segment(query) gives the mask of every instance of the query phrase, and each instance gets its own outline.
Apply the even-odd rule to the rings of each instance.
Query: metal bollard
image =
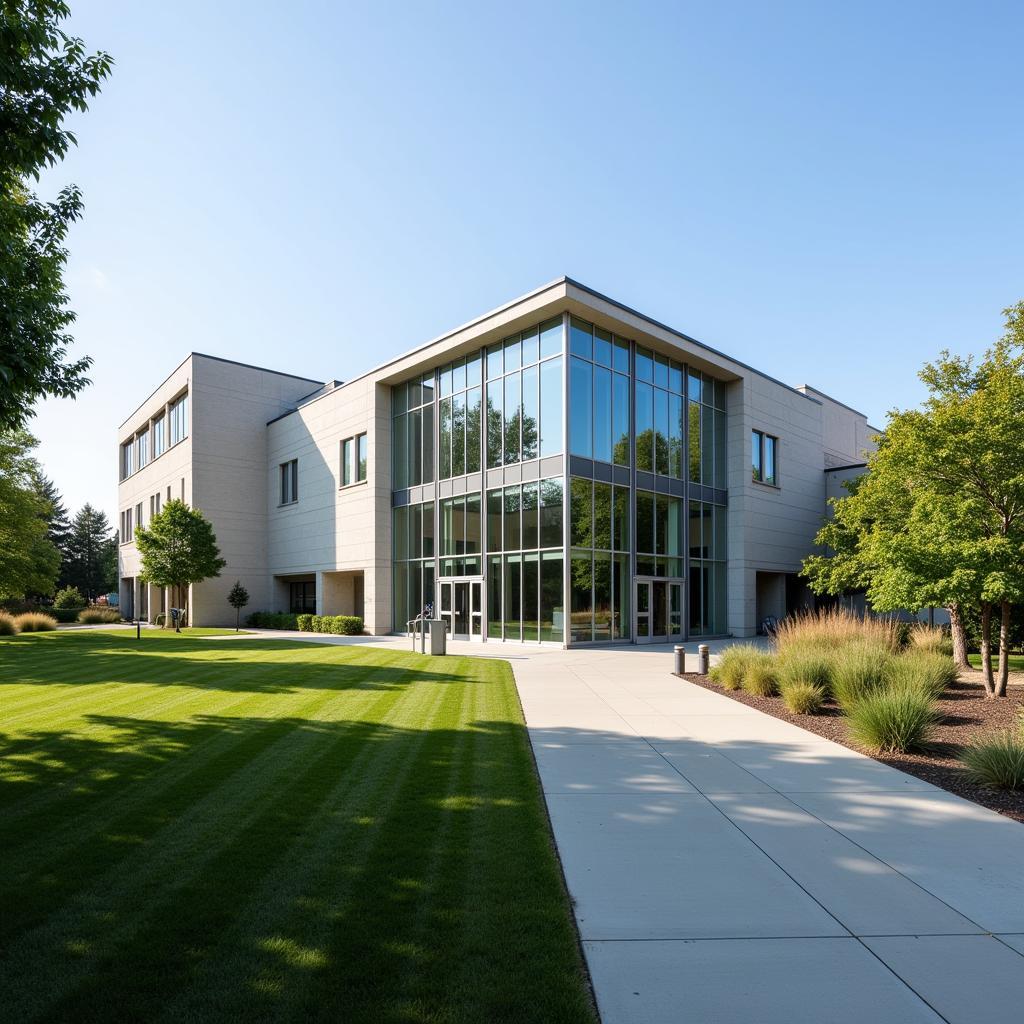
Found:
[[[709,646],[701,643],[698,647],[698,673],[705,675],[709,672]]]
[[[674,645],[674,674],[681,674],[684,672],[685,658],[685,648],[681,645]]]

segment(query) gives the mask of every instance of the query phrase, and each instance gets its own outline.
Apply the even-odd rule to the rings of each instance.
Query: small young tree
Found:
[[[161,511],[153,516],[148,527],[137,528],[135,535],[135,542],[142,559],[141,580],[161,587],[166,587],[186,593],[189,586],[219,575],[226,562],[221,558],[212,526],[198,509],[191,508],[181,501],[174,498],[166,504]]]
[[[240,610],[248,604],[249,600],[249,594],[237,579],[228,596],[228,602],[236,611],[236,633],[239,629]]]
[[[54,601],[54,607],[58,609],[79,609],[84,607],[87,603],[83,595],[76,587],[70,586],[63,588],[57,592]]]

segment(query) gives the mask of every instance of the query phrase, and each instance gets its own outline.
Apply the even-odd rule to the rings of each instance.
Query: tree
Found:
[[[73,339],[67,330],[76,319],[64,290],[63,273],[67,258],[64,242],[70,225],[81,216],[83,201],[76,186],[65,187],[54,202],[43,202],[28,188],[28,181],[63,158],[76,136],[61,125],[71,110],[83,111],[111,70],[112,60],[106,53],[87,55],[82,41],[63,32],[59,26],[71,13],[62,0],[13,1],[0,7],[0,275],[0,429],[20,429],[32,414],[32,403],[47,395],[72,397],[90,382],[85,375],[91,361],[88,357],[69,362],[66,351]]]
[[[54,607],[58,609],[76,609],[84,607],[87,602],[81,592],[76,587],[64,587],[55,594]]]
[[[28,593],[46,595],[53,593],[60,563],[60,554],[48,537],[47,517],[51,510],[49,505],[36,486],[40,471],[36,461],[30,454],[37,441],[24,431],[0,431],[0,599],[22,599]]]
[[[237,579],[228,596],[228,602],[236,611],[236,633],[239,627],[240,610],[248,604],[249,600],[249,594]]]
[[[110,590],[112,586],[109,576],[109,559],[108,552],[111,541],[111,530],[108,520],[103,512],[86,503],[73,519],[67,549],[67,562],[64,578],[68,585],[78,587],[91,602],[100,594]]]
[[[153,516],[148,527],[136,529],[135,542],[141,556],[143,568],[139,579],[160,587],[170,587],[184,594],[189,586],[220,575],[220,571],[227,563],[221,558],[212,526],[198,509],[191,508],[176,498],[165,504],[161,511]]]
[[[986,689],[991,696],[1006,696],[1011,607],[1024,596],[1024,302],[1005,310],[1007,332],[976,364],[972,357],[955,357],[944,351],[920,372],[930,394],[922,409],[891,413],[877,451],[868,457],[867,473],[852,493],[834,504],[835,516],[820,532],[817,543],[830,547],[833,553],[809,558],[804,567],[815,590],[832,594],[853,586],[865,587],[870,604],[879,611],[944,604],[956,626],[961,626],[964,611],[977,607],[981,615],[981,650]],[[990,622],[994,608],[1001,612],[999,680],[992,679]]]

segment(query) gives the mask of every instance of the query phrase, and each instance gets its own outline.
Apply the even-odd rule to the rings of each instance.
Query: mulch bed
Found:
[[[933,745],[927,753],[877,754],[858,745],[850,738],[845,717],[837,706],[827,703],[818,715],[796,715],[789,711],[779,697],[764,698],[750,695],[743,691],[727,691],[709,680],[707,676],[685,672],[681,678],[843,745],[1009,817],[1024,823],[1024,794],[993,790],[969,781],[959,765],[958,755],[969,742],[985,734],[1017,726],[1019,709],[1024,703],[1024,693],[1011,691],[1005,699],[988,699],[981,687],[961,682],[953,684],[940,699],[939,704],[943,717],[934,732]]]

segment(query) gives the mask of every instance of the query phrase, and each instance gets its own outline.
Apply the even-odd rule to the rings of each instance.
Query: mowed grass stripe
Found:
[[[178,836],[166,837],[161,852],[169,882],[161,900],[150,899],[120,924],[95,935],[76,979],[62,973],[44,997],[55,1019],[65,1019],[67,1007],[54,1001],[59,997],[74,1004],[87,1003],[98,1020],[114,1020],[127,994],[139,1018],[146,1019],[178,991],[174,979],[181,968],[193,965],[200,952],[197,945],[214,937],[239,910],[237,889],[248,893],[279,859],[287,854],[297,837],[292,825],[318,813],[326,787],[340,775],[349,780],[364,773],[378,785],[386,784],[386,775],[370,771],[372,760],[388,749],[383,745],[345,743],[344,730],[329,729],[333,722],[312,720],[292,730],[293,742],[300,746],[304,735],[314,734],[317,742],[300,759],[288,756],[293,768],[246,811],[230,815],[235,827],[206,834],[201,844],[204,854],[201,873],[185,854],[199,844],[170,842]],[[125,955],[133,955],[132,977],[112,987],[108,972],[120,972]],[[190,812],[181,823],[181,829],[189,828],[195,815]],[[38,1005],[38,994],[27,993],[31,1005]],[[395,714],[403,700],[392,698]],[[168,946],[180,952],[177,957],[167,955]],[[224,786],[207,799],[220,799]],[[160,950],[152,959],[145,953]]]
[[[37,838],[19,832],[22,887],[14,885],[8,849],[0,849],[0,924],[8,935],[0,961],[5,1013],[18,1020],[128,1021],[148,1020],[543,1021],[593,1021],[568,903],[553,851],[508,664],[488,659],[434,659],[371,648],[153,637],[141,641],[90,637],[21,646],[17,666],[31,688],[68,696],[52,657],[75,663],[74,711],[59,697],[32,730],[9,729],[13,743],[32,743],[36,731],[64,734],[39,753],[56,767],[74,760],[89,781],[85,792],[69,799],[60,773],[37,772],[27,782],[30,792],[63,791],[61,799],[28,796]],[[114,713],[99,716],[81,694],[96,685],[96,703],[122,689]],[[11,650],[0,641],[0,681],[13,679]],[[497,930],[480,926],[479,915],[503,918]],[[9,895],[18,914],[8,923]],[[0,779],[0,796],[15,785]]]

